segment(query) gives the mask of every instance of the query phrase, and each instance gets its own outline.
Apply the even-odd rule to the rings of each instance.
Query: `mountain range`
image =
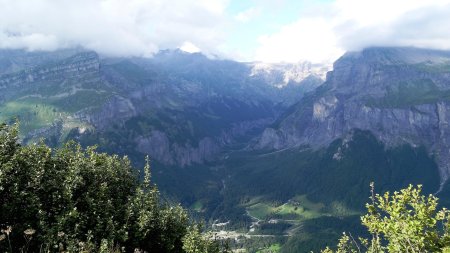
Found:
[[[178,50],[160,52],[152,58],[134,58],[128,59],[104,58],[93,52],[79,49],[47,53],[43,52],[4,51],[0,53],[0,81],[2,113],[0,117],[3,121],[18,117],[26,134],[25,141],[34,140],[44,137],[56,144],[75,138],[83,142],[95,143],[121,153],[129,152],[129,146],[139,154],[149,154],[156,160],[165,164],[183,166],[208,160],[236,137],[241,136],[270,122],[286,107],[296,102],[304,93],[313,89],[322,83],[322,77],[326,70],[313,68],[309,63],[264,66],[254,63],[241,63],[223,60],[211,60],[199,53],[191,54]],[[100,139],[111,133],[117,136],[108,136],[102,144]]]
[[[348,52],[336,61],[332,67],[306,62],[291,64],[246,63],[209,58],[199,53],[190,54],[179,50],[164,50],[149,58],[112,58],[82,49],[70,49],[51,52],[28,52],[20,50],[0,50],[0,121],[11,122],[18,118],[22,129],[22,142],[31,143],[43,138],[49,144],[57,146],[69,140],[76,140],[85,146],[97,145],[99,150],[129,156],[135,164],[141,165],[148,154],[152,160],[154,180],[169,199],[174,199],[191,208],[193,215],[205,219],[221,236],[235,239],[235,247],[245,247],[252,252],[263,244],[282,245],[281,252],[307,252],[320,248],[339,237],[343,229],[362,233],[356,222],[368,199],[370,182],[375,182],[378,191],[396,190],[409,184],[423,184],[425,192],[438,194],[444,204],[450,203],[448,180],[450,173],[450,51],[404,48],[369,48],[356,52]]]

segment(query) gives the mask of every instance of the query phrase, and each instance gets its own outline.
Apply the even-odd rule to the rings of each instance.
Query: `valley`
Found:
[[[365,234],[359,220],[370,193],[369,184],[374,181],[377,192],[394,191],[412,184],[421,184],[425,193],[435,193],[445,205],[450,201],[448,182],[450,154],[449,128],[450,108],[450,52],[412,48],[369,48],[358,52],[349,52],[336,61],[331,72],[329,67],[304,62],[296,64],[276,64],[246,63],[209,58],[199,53],[187,53],[180,50],[164,50],[149,58],[112,58],[82,49],[64,50],[52,52],[28,52],[21,50],[0,50],[0,122],[10,123],[19,119],[23,143],[34,143],[42,139],[55,148],[70,140],[89,146],[95,145],[99,151],[128,156],[135,165],[142,167],[146,156],[151,158],[152,178],[168,202],[180,202],[218,238],[229,239],[235,249],[248,252],[308,252],[322,248],[336,241],[344,230],[356,235]]]

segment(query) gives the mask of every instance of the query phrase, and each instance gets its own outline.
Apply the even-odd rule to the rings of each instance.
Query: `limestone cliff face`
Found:
[[[378,139],[391,146],[406,143],[413,145],[423,145],[428,148],[429,152],[435,154],[440,169],[443,183],[450,175],[450,130],[448,122],[450,115],[450,52],[405,48],[373,48],[354,53],[348,53],[335,63],[333,72],[329,73],[325,84],[292,108],[292,112],[281,119],[275,127],[265,129],[254,148],[282,149],[295,146],[308,145],[316,148],[325,146],[337,138],[343,137],[354,129],[370,130]]]
[[[128,99],[124,97],[117,95],[113,95],[103,104],[98,108],[93,109],[89,108],[78,112],[74,114],[74,118],[75,118],[83,122],[86,122],[94,126],[97,130],[101,131],[110,126],[112,122],[116,123],[120,123],[125,121],[130,118],[137,115],[136,109],[132,102]]]
[[[201,139],[196,147],[188,143],[182,144],[170,141],[166,133],[156,130],[151,132],[147,137],[141,137],[136,139],[137,149],[143,153],[147,153],[151,155],[153,159],[155,159],[160,162],[167,165],[177,165],[182,167],[190,165],[194,163],[202,163],[211,159],[220,152],[221,148],[214,140],[208,137]]]
[[[100,67],[100,60],[98,55],[94,52],[75,52],[71,55],[55,53],[58,56],[48,57],[42,57],[40,65],[38,60],[34,67],[27,67],[26,63],[22,66],[18,67],[18,72],[8,72],[1,74],[2,69],[0,67],[0,105],[5,102],[31,96],[42,98],[46,98],[47,95],[53,95],[61,97],[72,95],[79,89],[83,83],[98,83],[102,82],[99,75]],[[57,59],[63,55],[67,58]],[[67,93],[72,90],[72,94]]]
[[[237,138],[244,136],[249,133],[247,132],[258,130],[271,123],[274,120],[269,118],[267,119],[261,119],[253,121],[247,121],[236,123],[229,129],[224,130],[221,134],[217,136],[205,137],[201,138],[198,142],[193,144],[189,142],[175,142],[171,141],[167,133],[158,130],[154,130],[143,136],[136,137],[134,141],[137,145],[137,150],[142,153],[149,154],[151,158],[167,165],[175,165],[183,167],[191,165],[196,163],[199,164],[215,159],[222,152],[226,146],[234,143]]]
[[[17,73],[13,73],[2,75],[0,79],[0,88],[5,88],[12,85],[19,86],[39,81],[46,81],[56,79],[69,78],[73,76],[76,76],[88,71],[98,71],[100,66],[100,61],[98,55],[94,52],[83,52],[67,58],[56,63],[41,66],[37,66],[33,68],[27,68]]]

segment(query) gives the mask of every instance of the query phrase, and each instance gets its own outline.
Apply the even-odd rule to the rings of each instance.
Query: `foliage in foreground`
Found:
[[[160,201],[158,189],[150,181],[150,173],[148,163],[145,168],[145,177],[142,183],[138,182],[128,159],[96,152],[94,148],[82,149],[79,144],[69,143],[62,148],[54,150],[43,144],[24,146],[18,144],[18,125],[10,126],[2,124],[0,130],[0,252],[132,252],[136,250],[151,252],[179,252],[183,253],[212,252],[219,252],[219,245],[202,234],[200,229],[190,221],[186,211],[178,205],[174,206]]]
[[[363,252],[374,253],[389,252],[393,253],[408,252],[450,252],[450,233],[449,224],[450,212],[444,208],[437,210],[438,204],[438,198],[432,195],[424,196],[421,194],[422,186],[413,187],[412,184],[407,188],[392,194],[388,192],[382,195],[374,194],[373,184],[371,184],[372,191],[371,202],[366,205],[367,209],[367,214],[361,217],[362,224],[366,227],[371,235],[371,239],[363,238],[356,239],[350,234],[344,234],[339,241],[336,252],[327,247],[322,253],[352,253]]]

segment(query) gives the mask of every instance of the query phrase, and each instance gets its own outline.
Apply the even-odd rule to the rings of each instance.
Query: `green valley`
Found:
[[[239,252],[274,252],[285,253],[318,251],[328,246],[334,246],[344,230],[356,236],[368,235],[360,221],[370,194],[370,183],[375,182],[378,192],[397,191],[411,184],[423,186],[423,193],[439,196],[443,205],[450,202],[447,164],[450,130],[447,123],[449,79],[440,59],[450,57],[446,52],[407,48],[371,48],[358,52],[349,52],[337,61],[324,82],[314,65],[306,63],[265,65],[209,58],[201,53],[188,53],[178,50],[160,51],[151,58],[124,58],[104,57],[88,50],[70,50],[48,53],[10,52],[17,63],[0,67],[0,121],[11,124],[19,119],[21,134],[20,139],[23,144],[39,143],[40,139],[53,148],[60,148],[71,139],[83,147],[96,146],[98,151],[127,157],[133,166],[142,168],[146,164],[145,156],[151,157],[152,178],[158,186],[162,198],[169,203],[182,203],[191,218],[204,224],[205,232]],[[134,172],[138,181],[146,178],[143,172]],[[188,235],[197,238],[199,229]],[[416,59],[426,59],[425,63],[417,63]]]

